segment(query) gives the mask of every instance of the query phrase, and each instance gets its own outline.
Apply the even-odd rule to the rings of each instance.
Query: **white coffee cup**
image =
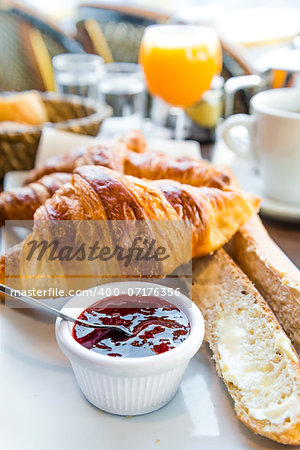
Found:
[[[284,88],[264,91],[257,94],[251,99],[250,109],[252,115],[240,114],[234,115],[225,120],[223,124],[223,138],[227,146],[240,157],[254,160],[262,176],[264,191],[266,195],[282,202],[300,205],[300,88]],[[247,130],[246,148],[242,148],[241,141],[234,136],[234,128],[239,126]]]

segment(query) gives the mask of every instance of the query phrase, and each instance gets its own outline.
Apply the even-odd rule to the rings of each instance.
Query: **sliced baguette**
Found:
[[[214,254],[193,262],[193,299],[199,307],[204,315],[206,327],[206,338],[212,351],[218,373],[223,379],[234,402],[234,407],[238,417],[242,422],[256,433],[281,443],[296,445],[300,443],[300,361],[288,338],[284,332],[267,304],[252,284],[222,248]]]
[[[228,248],[229,253],[247,275],[270,305],[277,317],[280,323],[288,335],[300,356],[300,272],[275,243],[270,237],[257,215],[255,215],[248,221],[232,239]]]

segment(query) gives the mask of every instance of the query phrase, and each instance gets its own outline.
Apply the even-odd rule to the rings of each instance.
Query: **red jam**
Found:
[[[147,297],[120,295],[113,297],[109,297],[95,303],[83,311],[78,318],[85,320],[91,323],[97,323],[117,325],[123,325],[133,332],[133,336],[128,336],[123,333],[114,330],[89,328],[83,325],[75,324],[73,328],[73,336],[75,340],[88,349],[103,354],[116,357],[127,357],[132,358],[150,356],[166,352],[176,347],[188,337],[190,330],[190,324],[185,314],[178,308],[172,304],[158,297]]]

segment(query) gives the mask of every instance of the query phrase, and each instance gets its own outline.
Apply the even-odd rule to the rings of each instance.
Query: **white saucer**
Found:
[[[262,180],[258,172],[250,161],[239,158],[229,149],[222,140],[218,140],[214,150],[213,163],[230,167],[244,191],[252,192],[262,198],[262,204],[261,202],[260,212],[266,216],[292,222],[300,222],[300,206],[281,202],[266,196],[263,191],[263,185]]]

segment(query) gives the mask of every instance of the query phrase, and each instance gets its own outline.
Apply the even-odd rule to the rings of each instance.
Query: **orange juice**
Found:
[[[139,60],[143,67],[150,92],[161,97],[171,105],[183,107],[192,105],[199,100],[204,92],[209,89],[213,77],[220,73],[222,65],[222,56],[220,44],[217,35],[214,30],[206,27],[182,25],[155,25],[146,29],[141,46]]]

